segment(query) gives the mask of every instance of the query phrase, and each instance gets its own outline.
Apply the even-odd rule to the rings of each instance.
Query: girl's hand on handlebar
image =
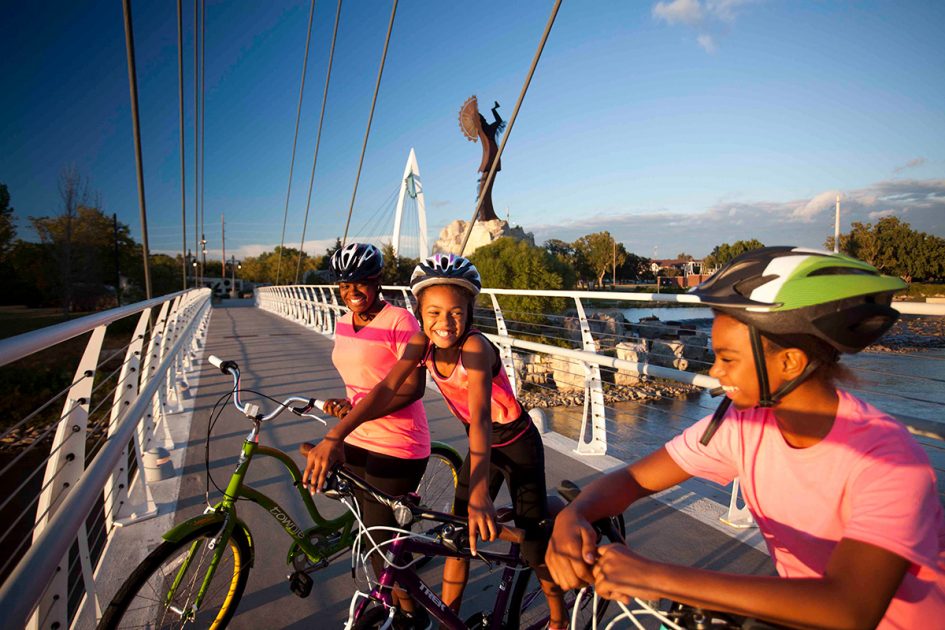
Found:
[[[495,540],[498,534],[498,527],[495,507],[487,491],[483,494],[472,492],[470,498],[468,508],[468,526],[470,550],[473,556],[477,555],[476,542],[478,537],[487,542]]]
[[[659,599],[662,595],[651,587],[647,582],[654,572],[653,564],[630,550],[625,544],[609,544],[599,547],[599,558],[593,568],[594,584],[595,591],[604,598],[628,604],[635,597],[646,599]]]
[[[564,590],[577,589],[594,582],[592,568],[598,557],[597,543],[598,539],[597,533],[590,522],[574,509],[566,508],[555,519],[553,533],[547,549],[545,560],[554,581]]]
[[[327,436],[307,453],[306,466],[302,476],[303,485],[309,488],[312,494],[321,491],[328,473],[334,465],[344,462],[343,441],[336,437]]]
[[[342,420],[352,408],[351,403],[346,399],[326,399],[323,408],[325,412]]]

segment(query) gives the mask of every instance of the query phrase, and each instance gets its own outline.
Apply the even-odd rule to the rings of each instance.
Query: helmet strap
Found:
[[[729,397],[725,396],[720,403],[707,426],[700,439],[700,445],[707,446],[719,427],[732,401]]]
[[[760,331],[753,325],[748,326],[752,352],[755,363],[760,392],[759,406],[763,408],[772,407],[776,401],[771,395],[765,358],[763,342]]]
[[[783,384],[771,397],[772,402],[776,403],[783,399],[783,398],[809,378],[821,365],[819,361],[815,360],[810,360],[800,375],[794,379]]]

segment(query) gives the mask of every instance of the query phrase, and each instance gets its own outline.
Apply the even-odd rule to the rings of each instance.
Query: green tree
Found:
[[[765,245],[756,239],[740,240],[731,244],[725,243],[716,246],[709,255],[705,258],[704,262],[705,268],[721,267],[736,257],[747,252],[764,247]]]
[[[945,274],[945,239],[914,230],[910,225],[895,217],[883,217],[875,226],[869,223],[852,222],[850,232],[840,235],[840,251],[871,264],[884,273],[901,277],[909,282],[919,279],[926,280],[941,279]],[[833,236],[826,238],[825,247],[833,249]]]
[[[683,252],[676,255],[676,260],[687,261],[693,260],[694,258],[693,256],[687,253]]]
[[[642,257],[628,251],[623,264],[618,270],[618,274],[620,277],[637,280],[652,280],[654,276],[650,266],[652,262],[650,258]]]
[[[618,248],[615,240],[608,231],[604,231],[583,236],[575,241],[573,247],[584,259],[596,278],[597,284],[602,285],[604,276],[616,266],[619,267],[623,265],[626,259],[626,251],[622,246]]]
[[[277,247],[272,251],[263,253],[258,256],[245,258],[242,262],[241,277],[245,280],[258,283],[275,284],[277,279],[277,270],[281,250],[282,266],[282,281],[291,284],[295,282],[296,268],[300,267],[299,272],[299,282],[308,271],[319,269],[323,259],[318,257],[310,257],[307,253],[301,252],[301,265],[299,265],[300,250],[290,247]]]
[[[568,274],[566,265],[550,254],[546,249],[534,246],[526,242],[508,238],[500,238],[494,242],[478,249],[469,257],[480,273],[484,287],[492,288],[556,290],[572,288],[564,282]],[[541,296],[499,296],[499,302],[507,319],[537,323],[545,320],[544,314],[560,312],[565,308],[566,300]]]
[[[15,223],[13,218],[14,208],[10,206],[10,196],[7,185],[0,183],[0,264],[7,260],[9,254],[13,246],[16,233]]]
[[[408,285],[413,271],[419,262],[418,258],[399,257],[395,255],[392,243],[385,243],[381,248],[384,259],[384,266],[381,279],[383,284],[390,285]]]

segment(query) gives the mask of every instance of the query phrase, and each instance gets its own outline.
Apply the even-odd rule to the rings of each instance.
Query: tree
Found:
[[[381,248],[384,259],[384,266],[381,278],[382,284],[395,285],[408,285],[414,269],[420,261],[416,258],[399,257],[395,255],[392,243],[385,243]]]
[[[621,247],[617,249],[615,239],[606,231],[586,235],[576,240],[573,245],[574,249],[583,257],[596,277],[598,285],[602,285],[603,277],[616,266],[622,266],[626,259],[626,251]]]
[[[869,263],[884,273],[901,277],[908,282],[918,279],[932,280],[945,277],[945,239],[913,230],[910,225],[895,217],[883,217],[875,226],[869,223],[853,222],[849,233],[840,235],[840,251]],[[833,236],[826,238],[825,247],[833,249]]]
[[[687,253],[683,252],[676,255],[676,260],[687,261],[695,260],[693,256]]]
[[[246,280],[259,283],[275,284],[277,280],[277,269],[281,252],[283,270],[281,275],[283,281],[291,284],[295,282],[295,269],[299,267],[299,279],[304,278],[307,271],[320,269],[324,259],[317,257],[313,258],[302,252],[301,265],[299,265],[300,250],[290,247],[276,247],[272,252],[265,252],[255,257],[246,257],[242,262],[241,277]]]
[[[704,259],[704,266],[707,268],[720,267],[726,264],[736,257],[747,252],[764,247],[764,244],[755,239],[749,240],[741,240],[737,241],[732,244],[724,243],[715,247],[709,255]]]
[[[14,210],[10,205],[10,194],[5,184],[0,184],[0,264],[7,260],[9,254],[13,246],[16,232],[13,216]]]
[[[618,271],[618,274],[622,277],[638,280],[653,279],[654,275],[651,266],[652,260],[627,251],[625,261]]]
[[[542,248],[531,245],[526,242],[505,237],[478,249],[469,257],[480,273],[484,287],[518,289],[566,289],[571,287],[566,284],[567,266]],[[559,298],[551,298],[540,296],[500,296],[499,301],[508,319],[531,322],[544,322],[544,314],[558,312],[565,308],[565,301]]]

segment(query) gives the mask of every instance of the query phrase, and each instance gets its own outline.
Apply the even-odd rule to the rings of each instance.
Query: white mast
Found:
[[[840,223],[840,196],[841,195],[837,194],[836,199],[835,219],[834,242],[834,247],[833,249],[834,253],[839,253]]]
[[[399,255],[401,226],[403,215],[403,207],[406,193],[416,199],[419,225],[419,257],[422,259],[427,257],[428,253],[427,226],[425,212],[425,204],[422,186],[419,175],[419,168],[414,149],[411,148],[405,168],[400,188],[396,210],[392,238],[392,245],[395,255]]]

